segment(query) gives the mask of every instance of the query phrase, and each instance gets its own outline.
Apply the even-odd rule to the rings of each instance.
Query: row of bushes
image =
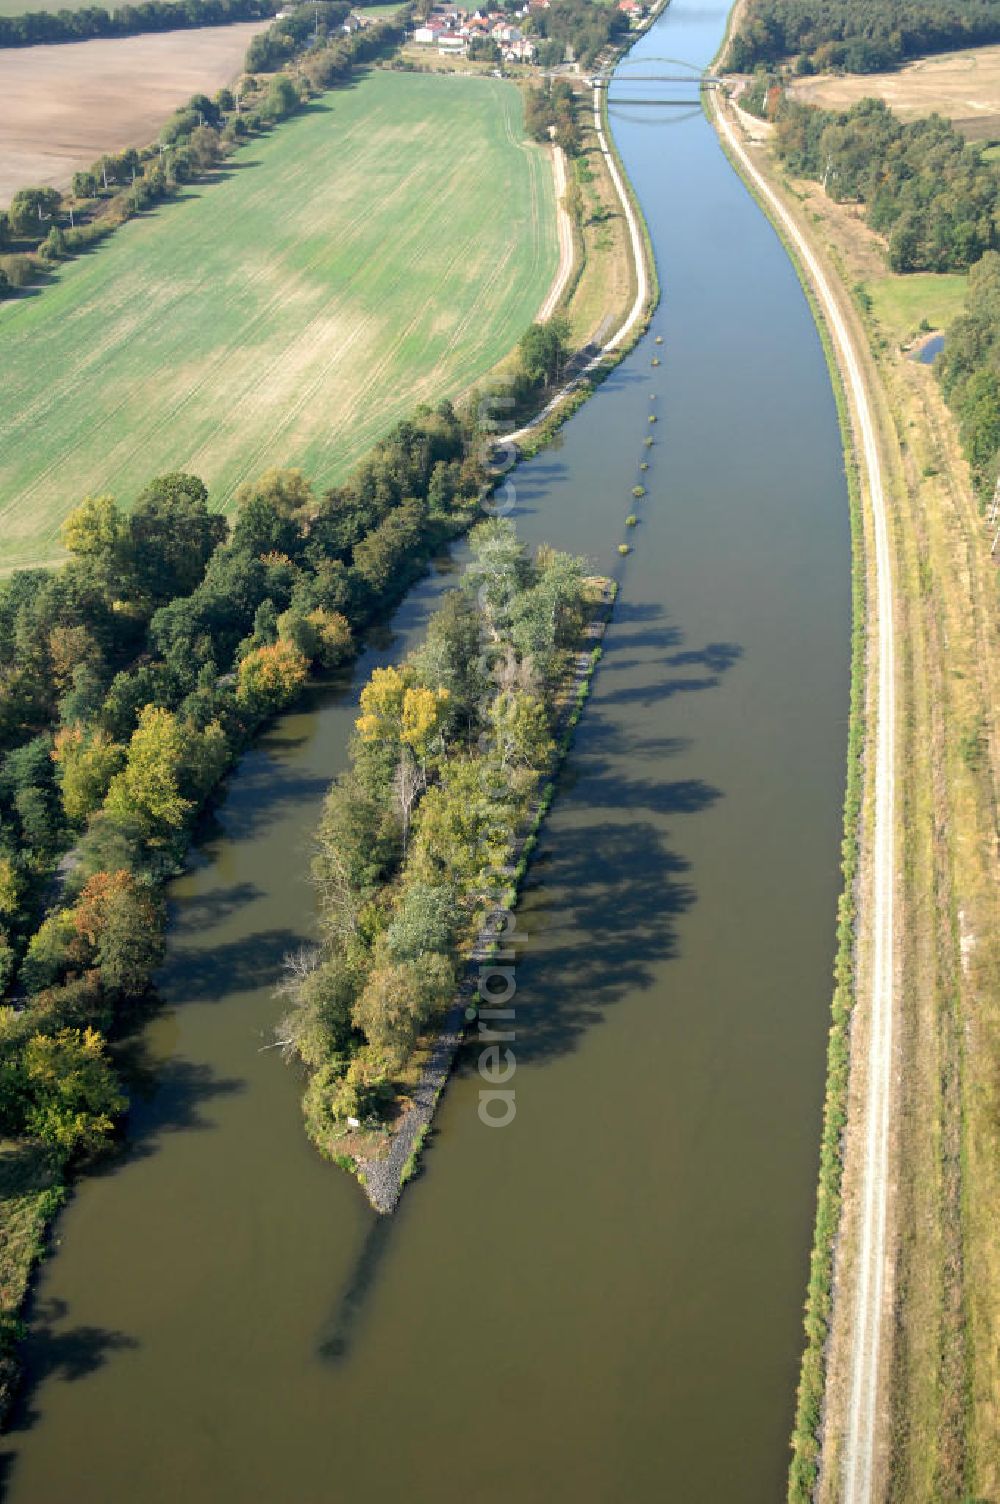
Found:
[[[397,1080],[422,1032],[448,1009],[484,903],[507,885],[513,849],[541,783],[553,766],[559,701],[588,610],[600,598],[580,559],[542,547],[531,559],[509,521],[495,520],[481,524],[470,536],[472,560],[460,589],[450,593],[432,618],[422,647],[400,666],[375,670],[363,692],[349,769],[330,789],[319,828],[314,866],[324,938],[322,947],[292,959],[286,990],[291,1005],[277,1032],[284,1049],[310,1072],[303,1106],[310,1138],[331,1155],[349,1117],[374,1126],[391,1109]]]
[[[86,6],[76,10],[63,9],[55,12],[40,9],[13,16],[0,16],[0,47],[20,47],[41,44],[71,42],[104,37],[122,37],[145,33],[219,25],[266,18],[278,9],[277,0],[141,0],[140,4],[127,4],[110,11],[102,6]]]
[[[947,330],[944,350],[934,364],[944,393],[958,421],[963,448],[970,465],[977,490],[984,502],[992,496],[1000,472],[1000,253],[988,252],[969,274],[964,310]]]
[[[788,1487],[788,1504],[812,1504],[818,1478],[828,1345],[833,1307],[834,1264],[841,1217],[845,1130],[847,1122],[851,1020],[856,991],[857,890],[864,788],[864,755],[866,720],[866,566],[860,486],[849,412],[825,325],[818,321],[832,378],[847,466],[852,548],[852,601],[851,682],[841,867],[843,886],[838,902],[836,951],[814,1231],[804,1316],[806,1342],[800,1367]]]
[[[776,111],[775,145],[779,156],[794,173],[822,181],[829,195],[839,201],[864,203],[868,225],[887,238],[890,266],[897,272],[965,270],[988,250],[1000,248],[1000,172],[944,118],[934,115],[903,123],[881,100],[864,99],[845,112],[826,111],[782,97]]]
[[[913,58],[932,53],[1000,42],[1000,0],[748,0],[728,52],[726,66],[739,73],[796,56],[798,71],[805,74],[837,68],[864,74],[893,68]]]
[[[400,27],[380,22],[347,36],[339,28],[350,11],[346,0],[320,0],[309,12],[309,26],[288,17],[255,39],[248,54],[248,64],[257,44],[277,54],[272,66],[279,67],[298,55],[295,72],[283,71],[270,79],[258,80],[252,71],[243,78],[238,94],[223,88],[212,98],[198,93],[169,119],[153,145],[102,156],[89,171],[74,174],[72,196],[48,188],[25,188],[15,193],[7,210],[0,212],[0,263],[0,298],[11,295],[45,273],[52,264],[83,251],[153,205],[174,197],[182,185],[211,169],[246,138],[268,128],[295,112],[306,96],[348,79],[354,66],[394,49],[404,36]]]

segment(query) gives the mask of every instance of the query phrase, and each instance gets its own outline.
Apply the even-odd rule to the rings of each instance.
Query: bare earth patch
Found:
[[[936,56],[915,62],[896,72],[860,75],[822,75],[795,83],[791,92],[798,100],[831,109],[846,109],[864,97],[876,97],[883,100],[905,121],[936,112],[950,119],[970,140],[989,140],[1000,136],[1000,45]]]
[[[0,204],[6,204],[17,189],[26,186],[67,187],[74,171],[88,168],[102,153],[145,144],[154,138],[166,118],[195,92],[213,93],[239,75],[250,39],[270,23],[261,21],[224,26],[0,51]]]

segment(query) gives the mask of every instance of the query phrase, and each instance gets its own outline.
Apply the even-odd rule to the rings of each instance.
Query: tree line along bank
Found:
[[[240,145],[292,115],[308,99],[350,78],[354,67],[394,52],[404,35],[402,25],[382,20],[346,35],[341,28],[351,9],[346,0],[318,0],[279,20],[252,40],[245,59],[246,72],[237,90],[220,89],[213,98],[198,94],[168,120],[154,143],[101,157],[90,170],[74,174],[71,194],[44,187],[27,187],[14,194],[7,210],[0,210],[0,300],[43,277],[52,266],[89,248],[138,214],[175,197],[184,185],[203,176]]]
[[[0,1130],[7,1141],[35,1147],[48,1161],[56,1207],[59,1188],[107,1147],[128,1104],[105,1044],[138,1026],[163,945],[162,884],[181,868],[201,812],[256,731],[295,699],[313,671],[328,673],[352,659],[368,624],[384,616],[436,551],[475,521],[492,478],[483,465],[491,439],[479,426],[476,396],[463,416],[445,402],[397,426],[344,484],[317,495],[299,470],[272,470],[241,490],[233,524],[210,509],[207,490],[195,476],[176,473],[154,479],[127,510],[109,496],[87,498],[67,519],[63,536],[70,558],[62,568],[19,570],[0,586]],[[560,370],[566,351],[557,326],[533,328],[523,337],[511,389],[515,414],[536,403]],[[17,1332],[16,1312],[7,1311],[0,1326],[0,1406]]]
[[[774,151],[792,174],[822,183],[826,195],[839,202],[864,205],[866,225],[882,239],[888,269],[902,275],[917,272],[969,272],[965,309],[945,333],[944,351],[934,366],[944,394],[958,422],[960,438],[981,502],[991,496],[1000,472],[1000,164],[984,156],[982,148],[967,142],[948,120],[934,114],[904,124],[881,100],[863,99],[846,111],[829,111],[793,100],[784,91],[782,75],[761,70],[739,103],[774,123]]]

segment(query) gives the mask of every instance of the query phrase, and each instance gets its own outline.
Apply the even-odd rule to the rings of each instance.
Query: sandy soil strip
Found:
[[[848,109],[862,98],[880,97],[904,120],[914,120],[936,112],[948,118],[972,140],[990,139],[1000,131],[1000,46],[987,46],[920,59],[895,71],[872,74],[821,75],[795,82],[791,91],[795,99],[829,109]]]
[[[554,145],[552,159],[557,211],[557,222],[560,258],[554,282],[537,315],[537,322],[543,322],[551,318],[564,292],[574,266],[574,251],[572,222],[564,201],[567,189],[566,158],[562,148]]]
[[[74,171],[87,169],[100,155],[151,142],[168,116],[196,92],[212,94],[238,76],[251,37],[271,24],[265,20],[120,38],[103,38],[74,43],[0,50],[0,204],[6,204],[17,189],[27,186],[67,187]]]

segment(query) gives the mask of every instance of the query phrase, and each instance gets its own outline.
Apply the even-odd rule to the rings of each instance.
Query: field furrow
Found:
[[[524,139],[519,97],[510,85],[486,78],[412,75],[375,70],[352,89],[331,93],[227,164],[220,181],[193,187],[182,200],[132,222],[98,250],[62,268],[53,286],[0,307],[0,526],[6,570],[56,557],[61,520],[83,495],[110,491],[129,503],[152,474],[185,467],[201,475],[221,509],[230,506],[237,486],[271,464],[300,464],[320,485],[341,479],[375,440],[419,401],[457,396],[507,353],[537,313],[555,273],[558,256],[552,176],[543,151]]]

